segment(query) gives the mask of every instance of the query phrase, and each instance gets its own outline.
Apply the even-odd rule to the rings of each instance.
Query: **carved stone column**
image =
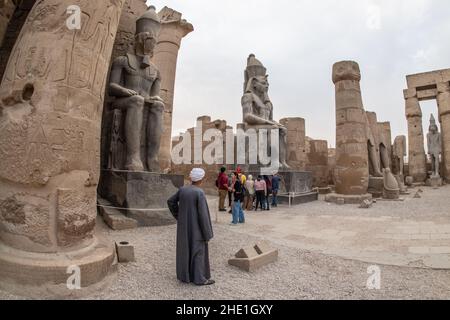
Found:
[[[23,285],[65,284],[68,277],[67,266],[77,265],[81,271],[81,286],[88,286],[102,279],[110,272],[114,258],[114,248],[98,240],[94,230],[96,219],[96,187],[99,178],[100,156],[100,127],[106,81],[111,53],[124,0],[107,1],[73,0],[45,0],[36,2],[30,13],[11,54],[0,89],[0,98],[4,105],[0,117],[0,283],[14,283],[13,288]],[[81,30],[69,30],[66,25],[67,7],[77,4],[81,10]]]
[[[438,85],[438,97],[437,97],[439,112],[439,119],[441,126],[442,142],[443,146],[442,159],[444,170],[444,172],[440,175],[445,178],[448,183],[450,180],[450,83],[442,83]]]
[[[426,157],[424,145],[424,136],[422,122],[422,113],[416,91],[415,89],[408,89],[404,91],[406,110],[406,116],[408,123],[409,167],[409,175],[413,177],[415,182],[423,182],[427,179],[426,161]]]
[[[161,146],[159,158],[162,171],[170,169],[171,164],[172,117],[177,61],[182,38],[194,30],[192,25],[182,18],[182,14],[165,6],[159,13],[163,24],[155,51],[153,60],[160,70],[162,80],[161,89],[161,93],[162,97],[165,102],[166,110],[164,116],[164,130],[161,141]]]
[[[333,79],[336,89],[336,165],[335,173],[336,185],[336,193],[343,196],[341,202],[348,203],[360,203],[361,200],[372,197],[367,194],[369,181],[368,152],[367,146],[368,146],[366,130],[367,120],[365,111],[363,107],[360,84],[361,76],[359,66],[356,62],[350,61],[343,61],[333,65]],[[327,200],[332,201],[340,200],[330,195]]]

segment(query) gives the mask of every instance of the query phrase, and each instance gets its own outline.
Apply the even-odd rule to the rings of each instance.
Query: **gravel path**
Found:
[[[239,227],[232,227],[221,224],[214,225],[215,237],[210,246],[210,255],[213,278],[217,281],[216,285],[209,287],[199,287],[178,283],[175,273],[175,241],[176,227],[144,228],[119,232],[111,231],[102,224],[99,228],[110,241],[128,241],[134,245],[137,262],[119,265],[119,272],[105,289],[85,297],[87,299],[141,299],[164,300],[168,299],[193,300],[224,299],[228,300],[251,299],[402,299],[450,299],[450,270],[436,270],[386,266],[381,266],[381,290],[367,290],[366,283],[368,278],[367,269],[371,264],[324,255],[295,248],[282,244],[276,246],[280,251],[279,261],[263,268],[254,273],[246,273],[228,265],[227,261],[241,247],[256,243],[260,238],[240,232]],[[20,298],[0,291],[0,299],[15,299]]]
[[[450,271],[442,271],[389,267],[382,267],[382,291],[371,291],[366,288],[368,264],[313,253],[287,247],[280,247],[280,258],[277,263],[267,266],[253,274],[246,273],[228,265],[227,260],[241,247],[255,242],[261,239],[230,231],[230,226],[215,226],[215,238],[211,243],[211,261],[213,277],[218,283],[214,286],[205,288],[181,284],[175,278],[175,227],[168,227],[152,229],[141,229],[131,232],[109,233],[114,240],[130,240],[135,246],[138,263],[120,265],[118,278],[109,289],[104,292],[88,297],[92,299],[184,299],[188,300],[207,299],[376,299],[450,299]]]
[[[216,237],[211,243],[211,260],[213,277],[218,283],[210,287],[198,287],[179,283],[175,276],[175,226],[119,232],[108,232],[110,238],[117,241],[126,240],[134,244],[138,262],[119,266],[119,271],[108,288],[85,298],[90,299],[142,299],[163,300],[170,299],[193,300],[224,299],[228,300],[249,299],[420,299],[450,299],[450,271],[444,271],[382,266],[382,289],[378,291],[371,291],[366,288],[368,264],[314,253],[286,247],[280,247],[280,258],[277,263],[267,266],[253,274],[243,272],[227,264],[227,260],[242,246],[261,239],[230,231],[230,226],[215,226]],[[0,291],[0,299],[11,299],[18,298]]]

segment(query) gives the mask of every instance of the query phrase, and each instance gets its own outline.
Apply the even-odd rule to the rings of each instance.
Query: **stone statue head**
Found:
[[[157,41],[161,28],[161,21],[158,15],[154,6],[150,6],[147,12],[136,21],[135,48],[135,54],[143,56],[152,57],[155,46],[156,48]]]
[[[247,67],[245,71],[244,93],[254,92],[257,93],[263,93],[268,91],[268,75],[266,74],[267,70],[260,61],[256,58],[254,54],[250,54],[247,60]]]
[[[433,115],[431,115],[430,122],[429,132],[433,134],[435,134],[439,132],[439,129],[436,123],[436,121]]]
[[[338,62],[333,65],[333,74],[332,79],[335,84],[340,81],[345,80],[349,80],[360,81],[361,79],[361,74],[360,69],[358,63],[357,63],[353,61],[340,61],[342,62]]]
[[[268,93],[269,84],[268,81],[268,76],[258,76],[260,77],[255,77],[251,78],[247,85],[246,92],[247,93],[252,92],[257,94],[264,95]]]

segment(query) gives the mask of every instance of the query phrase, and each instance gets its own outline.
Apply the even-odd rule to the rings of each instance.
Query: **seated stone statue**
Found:
[[[126,111],[124,128],[126,143],[126,162],[125,169],[131,171],[144,171],[145,169],[142,159],[146,160],[147,169],[153,172],[159,171],[158,157],[163,126],[164,101],[159,97],[160,91],[161,79],[159,71],[155,65],[150,61],[154,50],[161,27],[161,23],[154,7],[150,7],[148,11],[136,21],[135,52],[117,58],[113,63],[110,79],[109,92],[115,99],[113,107]],[[145,145],[146,155],[141,155],[141,145]],[[145,137],[145,142],[141,143],[141,137]],[[144,119],[144,114],[148,114],[148,119]],[[144,108],[148,108],[148,112],[144,113]]]
[[[261,62],[256,59],[255,55],[251,54],[248,59],[245,74],[244,94],[242,98],[243,117],[243,121],[247,128],[256,127],[270,130],[272,129],[279,130],[279,159],[281,167],[288,170],[286,151],[287,152],[286,142],[287,130],[285,127],[273,120],[273,105],[269,98],[268,93],[269,84],[268,83],[268,76],[266,73],[266,69]]]
[[[429,132],[427,136],[428,148],[428,152],[432,165],[432,177],[440,177],[440,155],[442,152],[442,144],[441,135],[439,132],[438,126],[436,125],[436,121],[433,115],[431,115],[430,123]]]

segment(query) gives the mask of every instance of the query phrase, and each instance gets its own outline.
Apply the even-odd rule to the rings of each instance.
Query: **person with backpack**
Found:
[[[238,173],[236,171],[235,175],[235,179],[233,191],[234,193],[234,206],[232,212],[232,221],[231,225],[235,226],[239,223],[241,224],[245,223],[245,219],[244,212],[242,206],[242,205],[244,198],[244,188]]]
[[[233,204],[233,194],[234,186],[236,178],[234,174],[229,174],[228,177],[228,194],[229,210],[230,208],[229,213],[232,214]]]
[[[280,183],[281,179],[279,175],[277,174],[275,174],[272,178],[272,207],[277,207],[278,205],[278,195],[280,187]]]

